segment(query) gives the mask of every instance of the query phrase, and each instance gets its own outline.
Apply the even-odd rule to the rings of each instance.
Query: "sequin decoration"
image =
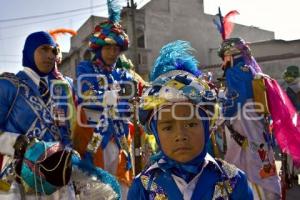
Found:
[[[141,175],[140,178],[144,188],[148,191],[149,191],[149,200],[167,200],[168,198],[163,189],[152,180],[151,183],[149,183],[150,179],[150,174],[149,172]],[[149,185],[150,184],[152,185]]]
[[[234,188],[235,188],[237,181],[237,175],[238,171],[236,167],[235,166],[230,164],[225,161],[222,160],[218,160],[222,167],[223,171],[223,173],[225,173],[228,178],[228,179],[216,183],[214,192],[212,200],[222,200],[229,199],[229,195],[232,193]]]

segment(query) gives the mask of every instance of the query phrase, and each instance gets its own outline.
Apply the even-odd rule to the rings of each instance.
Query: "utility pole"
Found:
[[[134,1],[135,0],[130,0],[130,4],[131,18],[132,34],[132,38],[130,38],[131,42],[131,46],[133,53],[133,63],[135,67],[135,70],[138,71],[138,66],[137,49],[137,44],[136,27],[136,5]]]
[[[134,171],[135,175],[139,174],[141,172],[142,168],[142,155],[141,140],[140,129],[138,124],[137,113],[137,109],[139,101],[138,99],[137,92],[135,92],[135,95],[133,103],[133,114],[134,134]],[[131,21],[132,23],[132,38],[130,38],[131,42],[131,46],[133,54],[132,55],[133,63],[135,67],[134,71],[138,71],[138,67],[137,48],[136,27],[136,5],[134,2],[134,0],[130,0]],[[128,6],[129,2],[127,2]]]

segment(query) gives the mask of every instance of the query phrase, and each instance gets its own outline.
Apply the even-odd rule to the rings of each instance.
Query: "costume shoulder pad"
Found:
[[[220,159],[216,159],[217,162],[221,168],[223,172],[224,173],[229,177],[227,178],[232,178],[236,176],[238,174],[239,170],[236,166],[229,163],[224,160]]]
[[[0,80],[7,80],[13,84],[14,86],[18,86],[19,84],[19,78],[13,73],[5,72],[1,74],[0,75]]]

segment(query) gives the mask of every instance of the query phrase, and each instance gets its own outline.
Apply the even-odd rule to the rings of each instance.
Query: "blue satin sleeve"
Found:
[[[0,119],[0,131],[6,131],[5,128],[6,130],[5,126],[7,117],[8,117],[9,111],[12,105],[16,95],[17,89],[10,81],[3,79],[0,78]]]
[[[239,170],[238,174],[236,175],[239,177],[235,187],[231,195],[230,199],[235,200],[253,200],[253,194],[252,190],[249,186],[245,173]]]
[[[127,200],[149,200],[148,195],[143,186],[141,182],[141,179],[138,177],[134,179],[132,183],[127,196]]]

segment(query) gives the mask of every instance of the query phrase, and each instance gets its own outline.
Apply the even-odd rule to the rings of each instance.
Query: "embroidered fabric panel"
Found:
[[[222,166],[221,166],[225,174],[228,178],[228,179],[216,183],[214,192],[212,200],[224,200],[229,199],[229,196],[233,191],[237,183],[237,176],[238,172],[237,168],[233,165],[230,164],[225,161],[221,160],[217,160],[220,162],[221,162]]]
[[[140,178],[143,186],[149,193],[149,200],[167,200],[168,198],[162,187],[161,187],[154,182],[154,181],[150,179],[151,175],[151,171],[147,171],[149,172],[143,173],[141,174]]]

